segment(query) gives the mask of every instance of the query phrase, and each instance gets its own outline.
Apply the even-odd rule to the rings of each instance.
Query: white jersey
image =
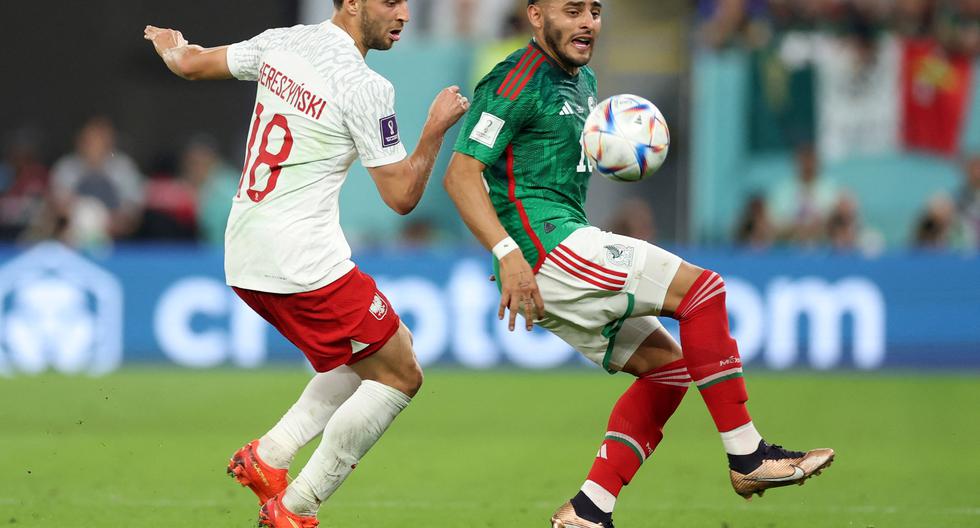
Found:
[[[328,21],[318,25],[271,29],[247,41],[228,47],[228,67],[236,79],[258,81],[256,101],[246,148],[246,157],[238,192],[234,199],[226,232],[225,271],[228,285],[271,293],[295,293],[319,289],[352,270],[351,251],[339,224],[339,193],[351,163],[359,156],[365,168],[400,162],[407,154],[400,141],[394,109],[394,91],[391,83],[368,67],[350,35]]]

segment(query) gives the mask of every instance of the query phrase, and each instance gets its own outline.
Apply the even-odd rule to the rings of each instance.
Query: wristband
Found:
[[[508,236],[496,244],[492,249],[493,255],[499,260],[513,251],[520,248],[512,238]]]

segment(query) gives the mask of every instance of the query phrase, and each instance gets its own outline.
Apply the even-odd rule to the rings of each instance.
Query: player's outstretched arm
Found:
[[[147,25],[144,30],[144,39],[152,42],[156,51],[171,71],[182,78],[190,80],[217,80],[233,78],[227,63],[227,46],[208,48],[189,44],[180,31]]]
[[[482,175],[485,165],[480,161],[468,155],[456,152],[450,162],[444,182],[444,186],[460,213],[466,225],[483,246],[489,250],[509,237],[501,223],[486,191]],[[501,286],[501,298],[497,315],[502,320],[509,309],[509,329],[514,331],[516,315],[523,307],[526,329],[531,331],[534,319],[544,317],[544,303],[536,283],[533,270],[518,247],[499,258],[500,262],[499,278]]]
[[[402,215],[410,213],[417,205],[423,194],[446,133],[465,113],[469,107],[469,100],[460,94],[457,85],[441,90],[433,102],[416,147],[412,154],[400,162],[368,169],[384,202],[392,209]]]

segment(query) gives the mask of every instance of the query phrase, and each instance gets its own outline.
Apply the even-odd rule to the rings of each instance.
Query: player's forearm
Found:
[[[423,195],[443,141],[444,133],[439,133],[426,126],[423,130],[415,149],[409,157],[409,177],[405,179],[405,189],[403,193],[408,210],[401,214],[406,214],[415,208]]]
[[[231,79],[232,75],[227,65],[227,46],[212,48],[205,48],[195,45],[185,45],[168,49],[161,52],[161,57],[169,69],[175,74],[187,80],[210,80]]]
[[[481,244],[488,250],[492,249],[497,243],[506,238],[508,234],[500,222],[492,203],[485,189],[481,171],[474,171],[472,167],[461,167],[466,164],[464,158],[457,153],[451,162],[444,181],[444,187],[459,211],[462,219],[469,229]]]

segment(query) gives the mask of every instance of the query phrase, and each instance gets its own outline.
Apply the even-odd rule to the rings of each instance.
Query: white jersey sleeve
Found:
[[[251,39],[230,45],[227,50],[227,64],[230,72],[236,79],[244,81],[257,81],[260,67],[262,63],[262,56],[265,51],[281,43],[288,35],[288,28],[273,28],[265,31]]]
[[[352,138],[363,167],[377,167],[399,162],[407,156],[406,150],[401,142],[394,107],[394,89],[391,83],[380,76],[373,76],[354,88],[350,94],[344,114],[344,121]]]

